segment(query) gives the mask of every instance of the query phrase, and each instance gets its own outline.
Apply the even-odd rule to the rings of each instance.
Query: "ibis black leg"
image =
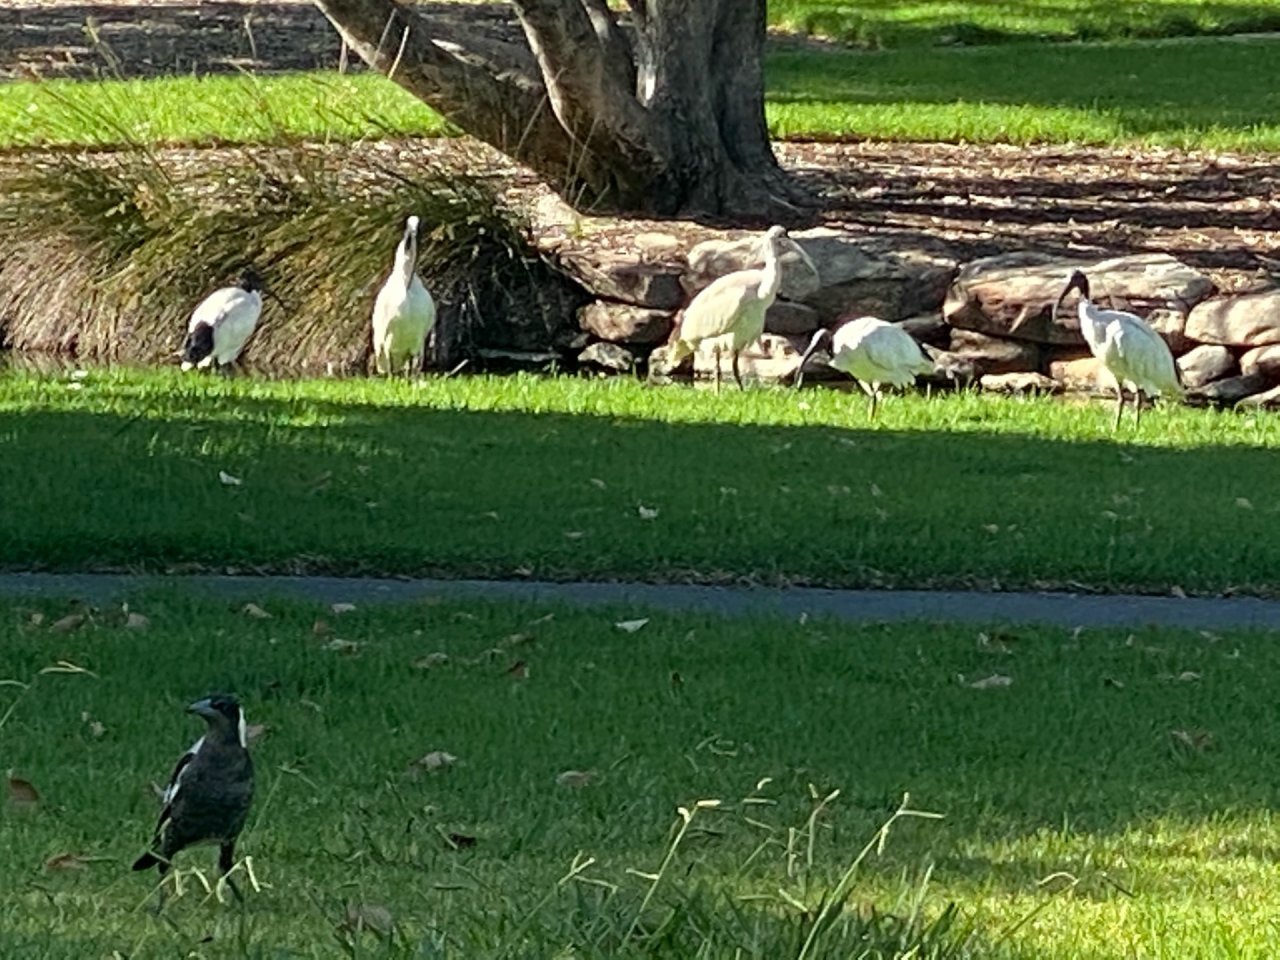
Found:
[[[737,384],[741,390],[746,390],[740,373],[739,364],[740,351],[734,350],[732,358],[732,371]]]

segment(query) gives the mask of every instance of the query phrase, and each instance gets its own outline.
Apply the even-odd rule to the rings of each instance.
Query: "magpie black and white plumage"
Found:
[[[202,301],[193,312],[181,353],[183,369],[229,366],[236,361],[256,327],[263,308],[263,293],[270,295],[256,271],[246,267],[236,285],[216,290]]]
[[[162,880],[168,872],[175,854],[187,847],[208,842],[220,845],[219,874],[225,877],[234,863],[235,844],[248,816],[254,789],[253,763],[247,748],[245,717],[238,701],[233,695],[216,694],[191,704],[187,710],[205,719],[208,729],[178,761],[163,796],[163,805],[150,850],[136,860],[131,868],[136,871],[157,867]],[[242,895],[229,878],[227,882],[237,899]]]

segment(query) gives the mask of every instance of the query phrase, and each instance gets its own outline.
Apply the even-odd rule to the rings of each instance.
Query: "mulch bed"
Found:
[[[947,241],[962,261],[1011,249],[1037,249],[1088,254],[1166,251],[1210,273],[1227,289],[1245,289],[1263,282],[1280,266],[1280,164],[1266,155],[1224,155],[1167,150],[872,143],[784,143],[778,149],[783,162],[823,194],[825,221],[857,230]],[[119,0],[115,2],[72,2],[68,0],[12,0],[0,9],[0,80],[37,72],[44,76],[133,76],[249,69],[259,72],[337,67],[342,44],[323,16],[306,0],[227,2],[223,0]],[[515,29],[507,4],[429,4],[432,12],[496,34]],[[590,221],[590,241],[625,247],[628,235],[647,228],[677,234],[691,241],[710,231],[694,224]],[[385,144],[379,148],[404,163],[462,148],[437,141],[432,144]],[[515,192],[536,197],[546,191],[493,154],[497,170]],[[180,162],[211,162],[210,151],[171,151]],[[472,170],[476,159],[474,144],[465,150]]]

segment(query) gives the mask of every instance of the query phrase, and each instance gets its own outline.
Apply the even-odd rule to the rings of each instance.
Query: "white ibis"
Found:
[[[1090,300],[1089,282],[1083,271],[1075,270],[1053,306],[1053,316],[1073,289],[1080,292],[1077,310],[1081,331],[1091,351],[1115,383],[1117,402],[1113,431],[1119,427],[1124,406],[1124,388],[1128,387],[1135,395],[1135,427],[1139,424],[1143,398],[1169,394],[1181,398],[1184,392],[1171,351],[1161,336],[1145,321],[1130,312],[1101,309]],[[1028,317],[1025,313],[1013,331]]]
[[[220,288],[204,299],[193,312],[181,353],[181,367],[184,371],[196,368],[225,368],[236,361],[256,328],[263,306],[263,293],[273,296],[265,287],[261,278],[252,267],[243,270],[237,285]]]
[[[743,383],[739,370],[739,355],[746,346],[759,339],[764,330],[765,314],[776,298],[781,284],[780,241],[787,236],[784,227],[772,226],[761,241],[762,267],[740,270],[718,278],[695,296],[685,309],[671,340],[670,362],[674,365],[694,353],[701,342],[729,336],[734,377],[741,390]],[[716,370],[715,374],[716,390],[720,389],[720,367],[721,345],[717,343],[715,351]]]
[[[831,366],[853,377],[870,398],[870,416],[874,419],[879,393],[884,385],[904,388],[914,383],[917,375],[932,372],[935,366],[924,356],[915,340],[899,326],[871,316],[866,316],[845,322],[833,332],[824,328],[815,333],[803,356],[794,382],[797,388],[802,384],[804,364],[828,336],[832,342]]]
[[[408,216],[401,241],[396,249],[392,271],[378,293],[375,301],[372,320],[374,360],[378,374],[389,374],[400,371],[408,375],[422,368],[427,338],[436,321],[435,303],[416,272],[418,256],[417,232],[420,219],[416,216]]]

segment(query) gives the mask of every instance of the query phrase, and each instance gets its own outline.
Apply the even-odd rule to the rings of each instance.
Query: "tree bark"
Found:
[[[504,42],[453,27],[397,0],[314,0],[357,53],[463,129],[533,169],[577,209],[667,216],[707,214],[760,222],[793,219],[809,200],[776,163],[764,119],[765,0],[630,0],[629,23],[622,24],[604,0],[512,0],[526,43]]]

